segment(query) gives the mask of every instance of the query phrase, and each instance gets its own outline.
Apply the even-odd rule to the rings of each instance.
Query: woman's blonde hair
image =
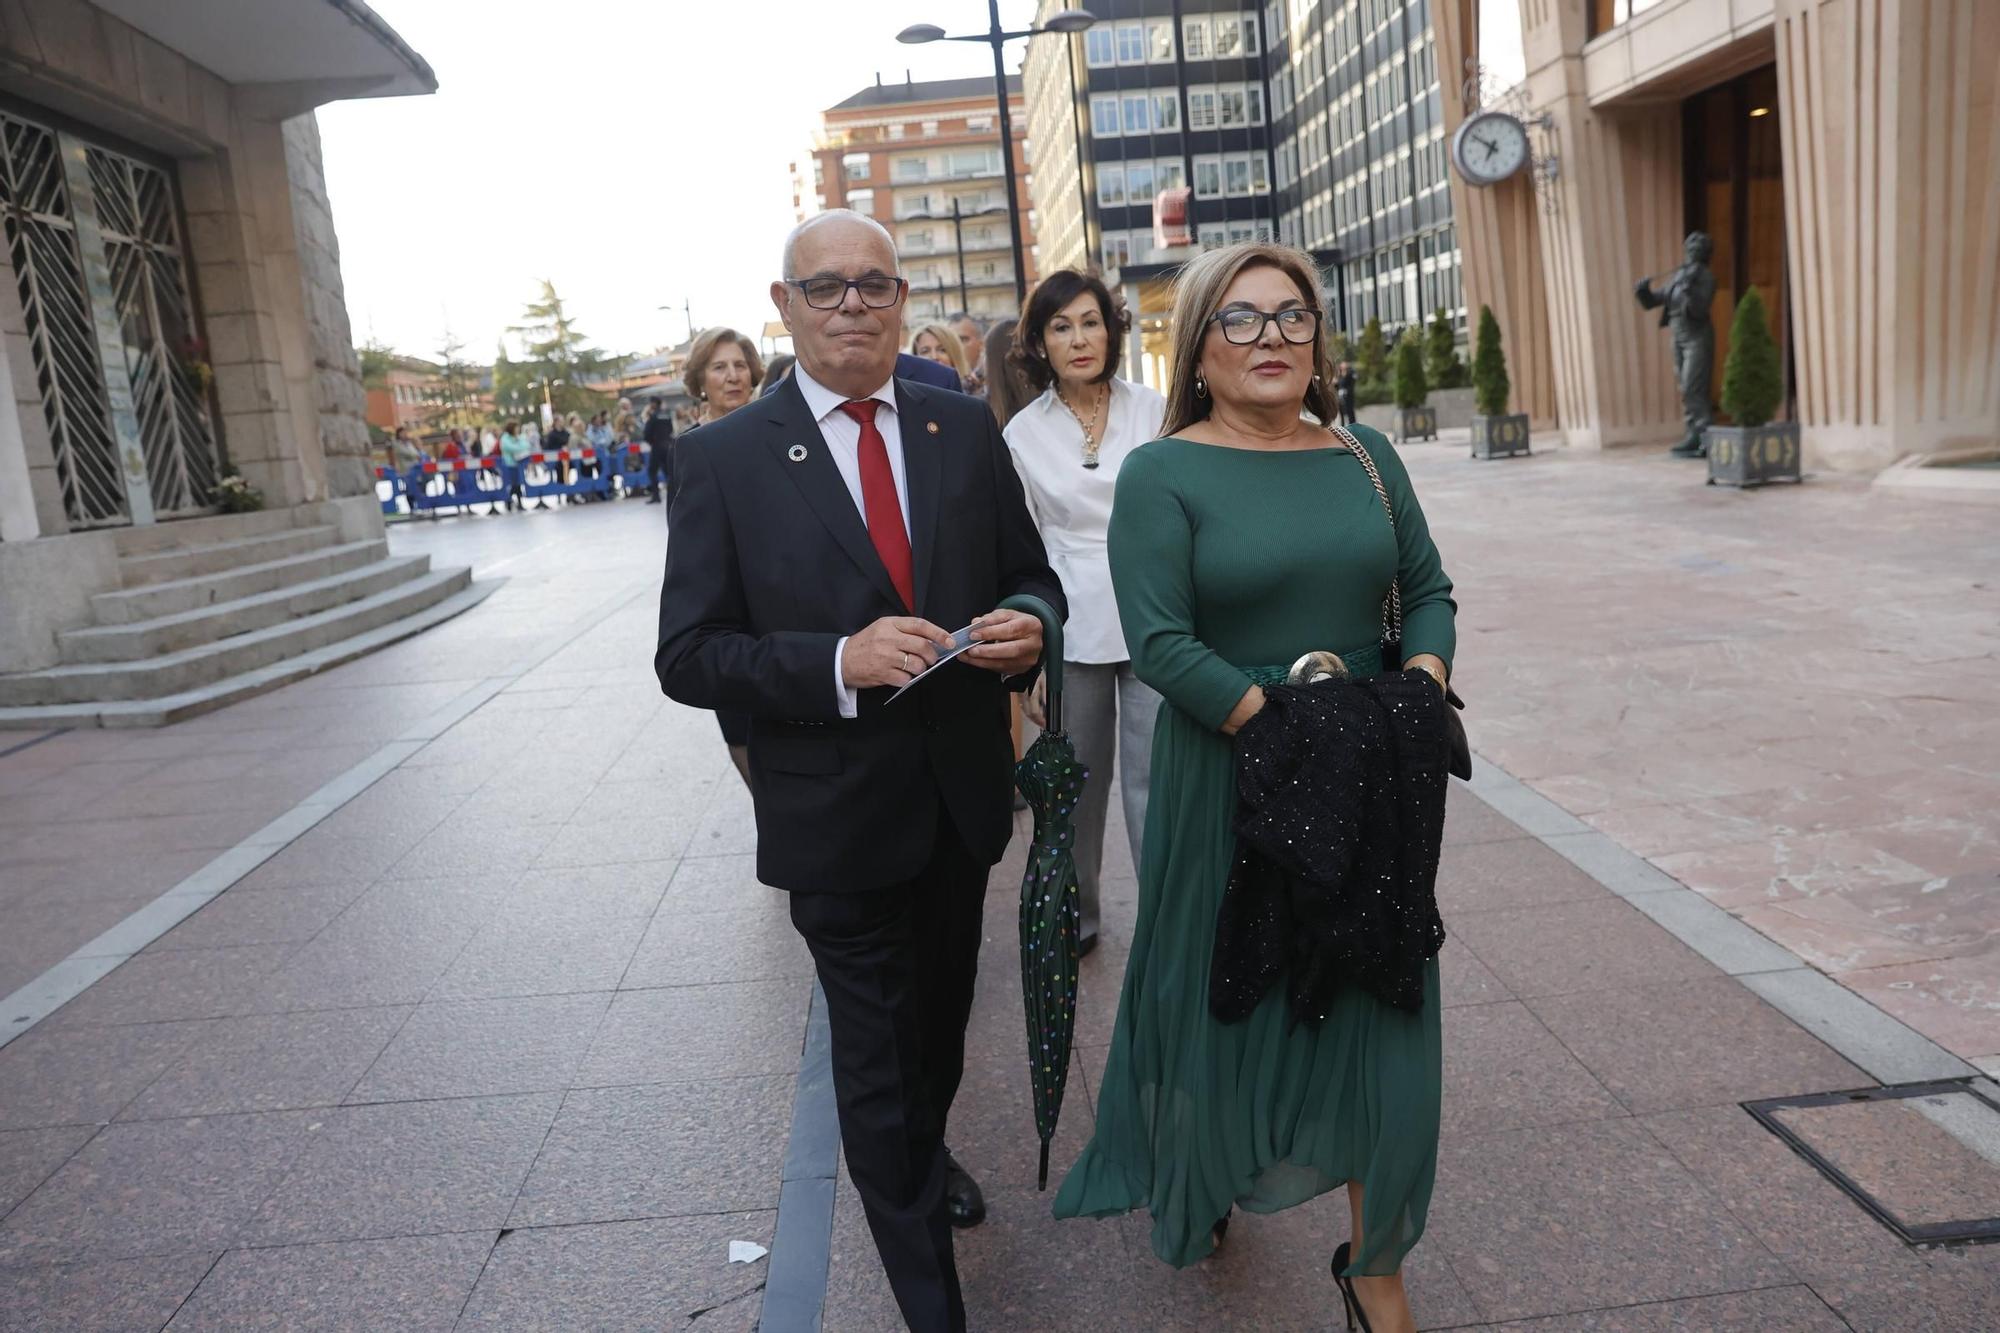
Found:
[[[726,326],[717,326],[700,332],[692,342],[684,368],[684,383],[690,399],[698,404],[704,400],[706,368],[724,342],[734,342],[743,353],[750,370],[752,394],[764,378],[764,365],[754,343],[747,337]]]
[[[1162,434],[1170,436],[1209,416],[1213,399],[1195,389],[1202,348],[1227,289],[1241,273],[1255,267],[1272,267],[1291,279],[1303,300],[1322,315],[1312,346],[1313,373],[1304,396],[1304,409],[1321,423],[1337,420],[1334,379],[1317,271],[1307,254],[1291,246],[1252,241],[1205,252],[1183,267],[1175,283],[1171,319],[1172,337],[1167,404]]]
[[[917,342],[924,336],[929,335],[938,341],[950,358],[951,363],[963,382],[969,374],[969,368],[965,362],[963,345],[957,334],[943,323],[932,322],[919,326],[912,332],[909,349],[914,356]]]

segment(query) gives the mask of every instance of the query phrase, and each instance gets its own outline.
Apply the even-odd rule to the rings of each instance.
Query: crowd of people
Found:
[[[947,1145],[978,964],[987,876],[1012,834],[1010,696],[1032,722],[1045,718],[1042,622],[1002,603],[1026,593],[1064,620],[1064,725],[1088,777],[1077,809],[1078,949],[1098,941],[1103,844],[1114,774],[1139,881],[1138,911],[1091,1137],[1053,1201],[1063,1219],[1151,1211],[1155,1254],[1182,1267],[1222,1245],[1234,1208],[1271,1212],[1345,1186],[1353,1230],[1330,1260],[1348,1326],[1396,1333],[1413,1328],[1400,1268],[1423,1232],[1436,1161],[1442,1078],[1434,875],[1444,768],[1300,762],[1367,732],[1377,755],[1446,753],[1455,601],[1406,471],[1384,437],[1353,422],[1353,373],[1333,363],[1313,261],[1289,247],[1253,242],[1202,253],[1177,279],[1166,395],[1117,375],[1129,314],[1094,272],[1046,275],[1016,315],[987,328],[968,316],[908,328],[893,238],[875,221],[838,209],[799,224],[769,290],[796,350],[769,363],[734,329],[709,329],[690,350],[686,382],[700,419],[674,443],[656,671],[668,696],[714,712],[757,811],[757,877],[785,891],[826,996],[836,1101],[848,1169],[905,1322],[923,1332],[967,1327],[950,1234],[984,1218],[984,1194]],[[1365,835],[1369,879],[1320,884],[1293,861]],[[1265,844],[1236,838],[1240,788],[1283,791]],[[1351,926],[1373,942],[1365,960],[1338,952]],[[1386,821],[1361,813],[1393,790],[1403,813]],[[926,672],[969,641],[951,669]]]

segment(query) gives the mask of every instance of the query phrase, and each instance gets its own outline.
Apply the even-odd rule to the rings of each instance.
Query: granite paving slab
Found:
[[[1534,998],[1526,1006],[1633,1113],[1868,1087],[1875,1081],[1729,977],[1715,976],[1678,984]]]
[[[1444,1074],[1441,1133],[1444,1137],[1611,1118],[1623,1114],[1624,1108],[1592,1073],[1542,1023],[1528,1007],[1517,1002],[1502,1002],[1455,1010],[1443,1026]]]
[[[282,943],[142,954],[132,957],[51,1016],[42,1026],[52,1029],[219,1018],[253,1011],[264,983],[298,949],[295,944]]]
[[[363,894],[369,886],[366,881],[348,880],[270,891],[246,890],[242,882],[222,893],[146,948],[149,953],[303,942],[314,937]]]
[[[246,1221],[304,1145],[313,1113],[300,1111],[117,1124],[105,1128],[0,1223],[0,1266],[28,1261],[100,1259],[195,1250],[221,1250],[236,1242]]]
[[[408,1007],[382,1007],[234,1017],[210,1023],[188,1043],[183,1056],[119,1113],[120,1120],[154,1119],[337,1105],[369,1069],[413,1011]]]
[[[1845,1333],[1849,1326],[1808,1287],[1795,1285],[1686,1300],[1651,1303],[1496,1325],[1496,1333],[1742,1333]]]
[[[216,1261],[215,1253],[192,1252],[99,1262],[66,1262],[0,1270],[0,1333],[124,1333],[161,1328]]]
[[[430,993],[431,1000],[462,1000],[549,995],[583,991],[609,992],[626,984],[649,919],[643,915],[606,918],[574,915],[568,907],[556,907],[539,919],[510,902],[505,913],[479,932],[453,962]]]
[[[768,1257],[746,1265],[727,1261],[730,1241],[742,1240],[770,1246],[775,1213],[758,1211],[718,1215],[512,1230],[500,1238],[468,1301],[459,1328],[465,1330],[694,1328],[722,1333],[752,1333],[757,1327]]]
[[[178,1060],[183,1052],[209,1025],[203,1022],[169,1022],[105,1028],[36,1028],[0,1049],[0,1129],[109,1122],[135,1097]]]
[[[1448,844],[1441,849],[1437,881],[1438,908],[1448,923],[1462,913],[1534,907],[1585,900],[1601,900],[1611,896],[1596,880],[1534,838]]]
[[[560,1093],[360,1106],[315,1112],[295,1164],[270,1191],[243,1230],[242,1243],[265,1245],[501,1228],[561,1102]]]
[[[221,1257],[166,1327],[169,1333],[347,1333],[368,1328],[406,1333],[450,1333],[493,1245],[497,1232],[468,1233],[230,1251]]]
[[[0,1132],[0,1219],[43,1183],[96,1133],[94,1126],[59,1126],[48,1128]]]
[[[509,1226],[532,1227],[706,1213],[751,1211],[776,1207],[791,1123],[794,1077],[765,1076],[570,1091],[514,1204]]]
[[[649,923],[624,976],[621,989],[683,986],[722,981],[755,981],[809,977],[814,971],[813,961],[803,939],[787,918],[776,914],[696,913],[678,910],[669,901]]]
[[[1457,912],[1446,926],[1516,997],[1529,998],[1714,977],[1713,967],[1623,900],[1610,898],[1485,912]]]
[[[803,979],[622,991],[615,996],[574,1082],[577,1087],[594,1087],[657,1082],[671,1078],[794,1074],[797,1067],[811,985]]]

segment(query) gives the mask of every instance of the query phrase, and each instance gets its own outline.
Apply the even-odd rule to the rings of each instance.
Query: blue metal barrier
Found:
[[[634,493],[651,491],[648,476],[648,449],[637,441],[614,447],[613,458],[615,467],[610,476],[616,481],[621,492],[628,497]]]
[[[433,519],[441,509],[469,510],[477,504],[488,505],[490,513],[497,514],[503,511],[511,493],[516,473],[497,456],[425,462],[412,471],[406,493],[412,512],[428,512]]]
[[[403,511],[398,505],[408,493],[408,480],[390,467],[378,465],[375,470],[378,483],[377,493],[382,513],[386,515],[395,515]],[[389,483],[389,493],[383,497],[379,485],[380,481]]]
[[[541,496],[585,496],[607,494],[611,488],[610,479],[599,465],[600,456],[597,450],[587,447],[575,450],[566,449],[550,453],[537,452],[525,455],[518,466],[519,490],[524,499],[535,499],[537,508],[542,507]],[[594,476],[583,475],[586,466],[598,474]],[[569,474],[568,482],[562,479],[565,472]]]

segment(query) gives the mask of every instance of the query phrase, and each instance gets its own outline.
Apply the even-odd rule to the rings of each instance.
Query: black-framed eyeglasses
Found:
[[[1285,341],[1295,344],[1306,344],[1312,342],[1318,331],[1320,312],[1309,307],[1289,307],[1275,312],[1267,312],[1249,308],[1234,308],[1222,311],[1210,317],[1210,321],[1220,325],[1225,339],[1232,344],[1245,345],[1258,342],[1267,323],[1275,323]]]
[[[801,290],[808,305],[816,309],[826,310],[838,308],[842,304],[849,288],[858,292],[864,305],[876,309],[888,308],[897,304],[907,286],[906,280],[882,275],[871,275],[858,279],[844,279],[836,276],[823,275],[806,278],[786,280],[788,284]]]

